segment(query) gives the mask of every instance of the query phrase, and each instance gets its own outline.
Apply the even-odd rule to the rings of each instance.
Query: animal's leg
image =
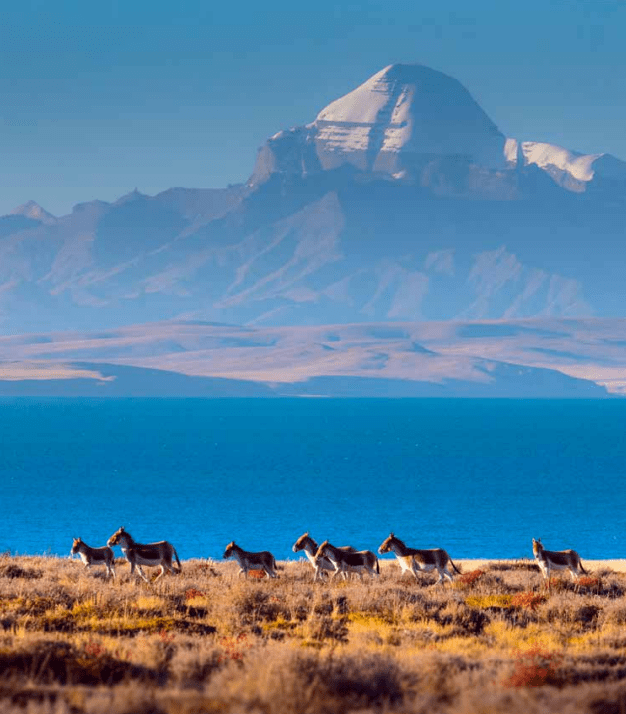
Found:
[[[138,563],[136,565],[133,563],[131,567],[135,566],[138,573],[143,580],[147,583],[151,582],[149,580],[144,573],[141,567]],[[131,572],[132,574],[132,569]]]
[[[166,567],[164,563],[160,563],[160,574],[159,572],[154,580],[154,582],[155,582],[164,576],[164,575],[167,571]]]

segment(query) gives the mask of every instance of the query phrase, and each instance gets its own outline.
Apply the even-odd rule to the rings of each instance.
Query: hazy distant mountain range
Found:
[[[554,145],[505,137],[459,82],[425,66],[391,65],[321,111],[311,124],[278,132],[260,149],[248,183],[221,189],[171,189],[152,197],[133,192],[111,204],[99,201],[76,205],[71,214],[56,218],[31,201],[0,218],[0,312],[4,335],[111,329],[167,321],[175,344],[180,326],[193,321],[245,325],[247,329],[276,328],[428,321],[463,323],[533,319],[535,348],[564,352],[545,345],[536,320],[551,318],[613,318],[626,316],[623,298],[626,225],[626,163],[608,154],[583,155]],[[612,391],[620,391],[622,366],[626,369],[621,321],[599,322],[585,323],[593,334],[607,330],[612,335],[611,374],[570,370],[555,391],[580,390],[574,377],[611,385]],[[454,369],[421,352],[420,360],[393,376],[381,371],[375,379],[401,380],[414,387],[419,382],[459,385],[458,359]],[[248,387],[281,392],[265,383],[295,384],[291,376],[252,369],[260,355],[249,354],[254,363],[234,370],[212,369],[215,350],[196,377],[205,378],[236,374]],[[373,379],[369,359],[352,361],[341,351],[349,372],[340,375],[330,369],[299,372],[299,381],[335,377]],[[183,372],[162,344],[133,361],[133,368],[148,367],[156,357],[159,367]],[[557,369],[556,381],[563,377],[563,358],[547,351],[542,361],[501,362],[536,369]],[[478,362],[464,375],[472,385],[496,384],[507,367],[487,368],[491,381],[477,378]],[[0,343],[0,360],[48,360],[41,355],[4,352]],[[517,381],[522,392],[542,375],[528,373]],[[472,341],[468,359],[491,359]],[[141,342],[154,326],[129,331]],[[279,351],[267,358],[280,364]],[[582,384],[598,395],[594,383]],[[558,328],[571,337],[571,328]]]

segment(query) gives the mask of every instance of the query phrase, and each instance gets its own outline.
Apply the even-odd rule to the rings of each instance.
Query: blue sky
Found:
[[[523,140],[547,141],[585,152],[607,151],[626,161],[626,0],[569,0],[400,2],[395,0],[295,3],[278,0],[219,3],[191,0],[179,3],[143,2],[31,2],[3,0],[0,33],[0,215],[31,198],[56,215],[69,212],[74,203],[95,199],[112,200],[136,187],[150,195],[171,186],[218,187],[245,180],[252,171],[257,148],[277,130],[312,121],[319,110],[389,63],[399,62],[427,64],[460,80],[504,133]]]

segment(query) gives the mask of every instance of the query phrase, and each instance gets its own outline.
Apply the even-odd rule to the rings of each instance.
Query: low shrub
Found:
[[[517,654],[513,672],[503,682],[504,687],[539,687],[550,684],[557,685],[562,684],[562,678],[559,674],[559,666],[562,661],[562,655],[549,651],[538,646],[536,646],[528,650]]]

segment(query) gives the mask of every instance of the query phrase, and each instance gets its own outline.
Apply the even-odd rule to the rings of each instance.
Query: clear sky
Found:
[[[626,0],[450,0],[358,0],[303,2],[243,0],[121,1],[3,0],[0,30],[0,215],[31,198],[56,215],[67,213],[75,203],[94,199],[113,200],[136,187],[150,195],[171,186],[219,187],[245,180],[252,172],[257,148],[278,130],[312,121],[321,108],[390,63],[421,63],[447,73],[462,82],[504,134],[524,140],[546,141],[584,152],[609,152],[626,161]]]

